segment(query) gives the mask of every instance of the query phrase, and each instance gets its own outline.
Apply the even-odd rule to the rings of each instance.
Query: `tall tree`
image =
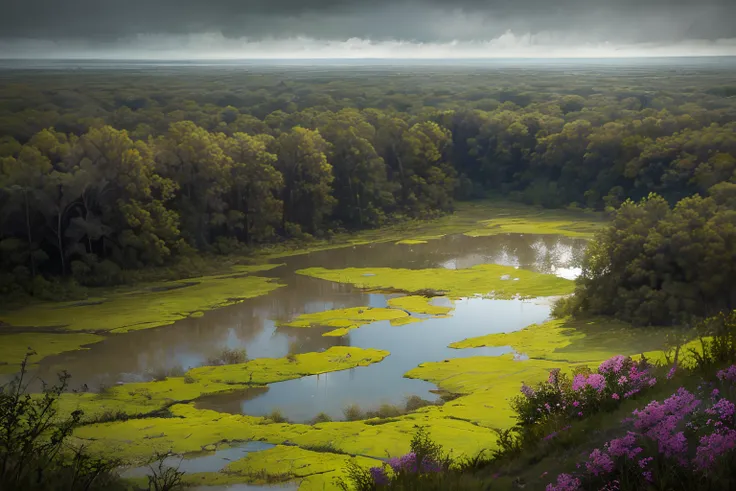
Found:
[[[336,200],[331,196],[333,179],[332,167],[327,161],[328,144],[317,131],[296,127],[290,131],[282,134],[275,140],[278,158],[277,166],[284,178],[283,201],[284,205],[283,220],[284,229],[290,223],[296,224],[310,233],[317,232],[333,208]]]

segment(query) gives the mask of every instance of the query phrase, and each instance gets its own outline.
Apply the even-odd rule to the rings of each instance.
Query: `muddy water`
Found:
[[[332,268],[358,267],[447,268],[458,269],[486,263],[510,265],[571,278],[577,274],[585,244],[584,240],[553,236],[514,235],[475,238],[455,235],[417,245],[376,244],[324,251],[284,259],[285,265],[264,274],[275,277],[286,286],[267,295],[207,313],[201,318],[184,320],[170,326],[112,336],[88,349],[48,358],[42,362],[39,374],[47,379],[61,367],[73,374],[73,385],[86,384],[93,390],[120,382],[151,380],[166,373],[180,374],[189,368],[204,365],[224,348],[247,350],[249,358],[284,356],[288,354],[320,351],[335,345],[347,345],[388,350],[392,354],[379,364],[274,384],[266,391],[249,391],[209,398],[199,402],[200,406],[222,411],[264,415],[277,408],[292,421],[306,421],[322,411],[339,420],[345,405],[355,403],[370,409],[382,403],[402,404],[408,395],[416,395],[432,401],[434,385],[422,381],[403,379],[403,373],[423,362],[463,356],[494,355],[509,352],[509,348],[484,348],[469,350],[453,350],[446,347],[451,342],[478,335],[515,330],[547,318],[550,306],[546,300],[489,300],[473,298],[457,301],[451,317],[396,327],[384,322],[362,327],[341,338],[320,336],[328,329],[276,328],[275,323],[304,313],[355,306],[385,306],[388,296],[368,294],[349,286],[297,275],[294,270],[312,266]]]

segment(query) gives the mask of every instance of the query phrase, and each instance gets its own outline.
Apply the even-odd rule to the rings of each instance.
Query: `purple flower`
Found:
[[[590,455],[588,460],[585,465],[588,472],[596,476],[610,473],[613,469],[614,465],[613,461],[608,454],[597,449],[595,449]]]
[[[563,474],[558,475],[556,484],[548,484],[545,491],[577,491],[581,489],[581,481],[573,476],[569,474]]]
[[[620,397],[617,393],[613,393],[611,397],[615,400],[619,400],[620,398]]]
[[[645,469],[650,462],[654,460],[653,457],[647,457],[640,459],[638,462],[638,464],[641,469]]]
[[[617,355],[603,362],[598,368],[598,372],[603,374],[612,373],[618,374],[623,368],[626,358],[622,355]]]
[[[724,370],[717,372],[717,378],[722,381],[736,382],[736,365],[733,365],[728,368]]]
[[[672,379],[674,376],[676,372],[677,368],[677,364],[675,363],[668,372],[667,377],[668,380]]]
[[[625,456],[630,459],[634,459],[638,454],[642,452],[642,447],[633,447],[636,443],[636,434],[632,432],[628,432],[628,434],[624,437],[612,440],[606,444],[608,454],[613,457],[618,457]]]
[[[699,444],[696,450],[696,455],[694,459],[694,463],[697,468],[702,471],[708,470],[716,463],[717,459],[727,452],[731,452],[736,446],[736,431],[730,429],[723,431],[718,431],[712,434],[701,437]]]
[[[529,399],[533,398],[535,394],[535,392],[533,388],[525,384],[523,384],[521,388],[521,391],[523,395]]]
[[[369,469],[369,471],[372,479],[377,486],[385,486],[389,484],[389,479],[383,467],[373,467]]]
[[[726,399],[721,399],[710,408],[706,409],[705,412],[710,415],[716,415],[722,420],[727,420],[733,418],[736,408],[733,403]]]

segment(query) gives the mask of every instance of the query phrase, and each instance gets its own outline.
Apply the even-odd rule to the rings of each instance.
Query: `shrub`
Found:
[[[20,373],[10,382],[0,388],[0,489],[42,491],[50,488],[70,490],[117,489],[123,486],[114,471],[119,465],[118,461],[94,458],[86,453],[84,447],[71,445],[70,438],[73,430],[79,425],[83,415],[82,411],[75,411],[69,415],[62,414],[58,408],[59,398],[67,389],[70,376],[65,372],[59,374],[58,383],[52,386],[45,386],[42,394],[32,395],[28,392],[29,384],[26,380],[28,359],[34,353],[28,353],[22,363]]]
[[[547,491],[572,491],[588,489],[610,489],[613,482],[621,491],[659,489],[714,490],[736,488],[736,409],[733,383],[736,378],[736,365],[719,372],[720,387],[705,386],[705,392],[697,395],[681,387],[662,402],[652,401],[642,409],[633,411],[631,417],[624,421],[630,428],[625,435],[610,440],[601,448],[593,449],[586,461],[578,465],[579,471],[573,474],[560,474],[555,483],[547,485]]]
[[[245,363],[247,360],[247,351],[244,349],[235,349],[223,348],[217,356],[211,357],[207,360],[207,365],[216,366],[236,364]]]
[[[359,405],[355,404],[351,404],[343,408],[343,415],[347,421],[356,421],[361,420],[366,418],[362,411]]]
[[[362,468],[353,461],[349,462],[346,469],[347,481],[340,479],[336,481],[337,486],[344,490],[367,491],[379,488],[406,489],[426,489],[425,481],[432,480],[434,476],[445,473],[449,470],[453,462],[450,456],[444,452],[442,446],[433,441],[424,427],[418,427],[410,443],[410,452],[400,457],[391,458],[381,467],[375,467],[368,469]]]

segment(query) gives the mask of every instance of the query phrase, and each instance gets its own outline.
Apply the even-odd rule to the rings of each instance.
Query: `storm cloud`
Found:
[[[147,51],[163,53],[186,46],[195,51],[202,51],[203,45],[213,53],[236,53],[269,48],[280,51],[288,40],[294,49],[313,43],[323,49],[339,47],[340,52],[378,47],[415,46],[476,47],[501,46],[511,38],[515,49],[527,46],[593,46],[623,49],[627,46],[645,45],[655,49],[671,46],[719,46],[729,52],[736,37],[736,0],[350,0],[3,0],[0,21],[0,48],[7,54],[45,52],[124,52]]]

